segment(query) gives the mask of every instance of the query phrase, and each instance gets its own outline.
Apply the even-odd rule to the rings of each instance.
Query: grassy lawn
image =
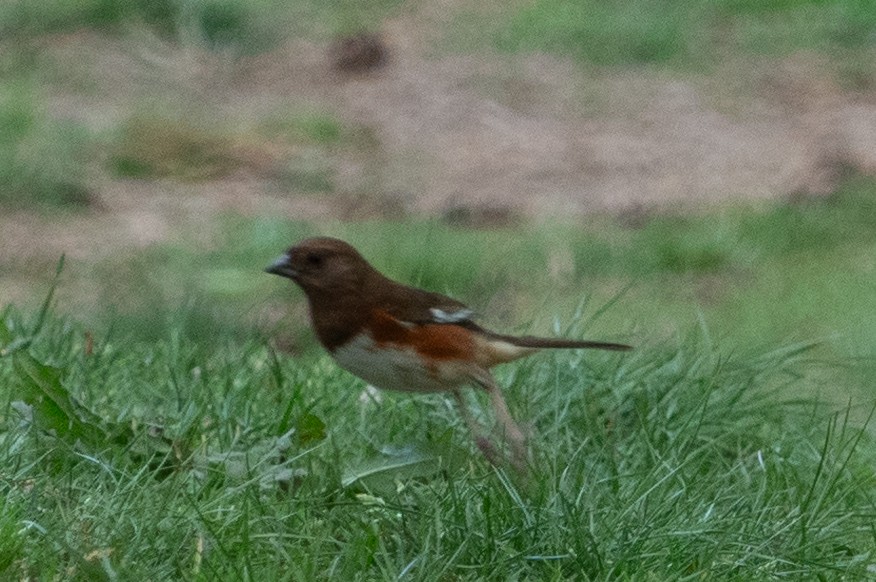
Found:
[[[473,228],[452,215],[312,223],[275,214],[206,212],[204,220],[161,216],[169,233],[143,245],[100,246],[109,220],[92,224],[96,253],[74,247],[53,283],[56,256],[2,257],[0,292],[23,285],[28,298],[0,308],[0,580],[653,580],[866,579],[876,576],[873,413],[876,350],[876,181],[850,171],[836,191],[820,197],[591,215],[584,218]],[[0,211],[40,223],[49,237],[78,216],[101,217],[98,189],[111,184],[214,184],[236,173],[259,176],[282,198],[383,195],[380,132],[321,107],[294,102],[261,107],[262,117],[223,118],[217,104],[182,98],[163,109],[147,100],[120,105],[103,120],[56,119],[50,109],[89,95],[92,79],[76,79],[76,64],[41,56],[44,44],[89,28],[105,40],[150,33],[149,45],[247,59],[296,36],[324,40],[340,33],[381,28],[382,21],[418,7],[391,0],[322,3],[269,0],[94,1],[0,2]],[[368,394],[321,351],[308,328],[302,292],[261,269],[294,241],[315,234],[343,237],[392,278],[445,293],[466,302],[495,330],[629,342],[637,348],[628,354],[559,352],[538,355],[497,372],[515,415],[532,430],[532,471],[528,477],[488,465],[472,444],[452,401],[442,395]],[[703,70],[723,61],[812,51],[837,61],[837,81],[858,90],[871,89],[876,10],[871,0],[678,2],[537,0],[523,3],[454,6],[430,41],[435,50],[545,52],[571,57],[586,66]],[[361,167],[365,179],[345,187],[343,171]]]
[[[852,180],[832,198],[796,206],[777,204],[700,216],[655,215],[634,228],[603,217],[584,225],[542,225],[524,229],[466,230],[435,223],[339,223],[317,227],[283,220],[228,218],[221,239],[205,249],[182,242],[99,266],[70,262],[61,278],[60,293],[84,271],[103,274],[111,292],[88,323],[50,315],[40,328],[36,309],[7,309],[3,318],[0,381],[5,387],[0,440],[5,498],[0,523],[3,574],[20,578],[117,579],[475,579],[758,578],[865,577],[874,571],[873,443],[866,426],[872,400],[872,280],[874,236],[871,181]],[[318,231],[345,236],[392,276],[466,298],[500,328],[626,340],[639,346],[632,354],[555,353],[503,368],[499,376],[516,413],[532,428],[534,467],[529,479],[489,467],[476,453],[450,401],[442,396],[384,395],[380,404],[362,397],[362,384],[337,369],[315,346],[305,326],[301,294],[259,270],[290,241]],[[267,322],[265,310],[287,315]]]
[[[500,375],[518,414],[529,423],[533,436],[534,469],[529,479],[491,468],[476,454],[448,398],[386,395],[380,404],[359,397],[361,386],[322,357],[279,357],[258,340],[206,347],[175,334],[153,342],[89,340],[79,325],[50,317],[34,337],[37,319],[7,311],[0,333],[6,356],[0,360],[0,381],[7,386],[0,443],[4,497],[0,519],[3,576],[25,579],[241,579],[302,580],[656,578],[732,579],[866,577],[874,568],[872,440],[847,417],[811,400],[777,397],[819,377],[805,345],[740,357],[716,348],[697,333],[671,345],[643,347],[629,355],[557,353],[504,369]]]

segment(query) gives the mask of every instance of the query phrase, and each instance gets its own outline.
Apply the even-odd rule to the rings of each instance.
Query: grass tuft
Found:
[[[154,178],[171,176],[186,179],[215,178],[232,172],[237,166],[230,152],[230,139],[214,130],[205,128],[190,122],[157,116],[137,116],[128,120],[121,128],[110,158],[110,165],[115,174],[122,177],[139,178]]]

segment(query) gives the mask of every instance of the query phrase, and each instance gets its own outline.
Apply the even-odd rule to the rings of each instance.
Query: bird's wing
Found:
[[[418,325],[427,324],[444,324],[461,325],[467,327],[476,326],[472,321],[476,313],[464,304],[444,295],[401,285],[394,290],[392,299],[386,303],[385,309],[389,314],[400,321]]]
[[[483,328],[474,321],[475,312],[462,303],[440,294],[405,286],[397,285],[382,309],[403,325],[418,325],[437,324],[463,327],[469,330],[479,332],[491,345],[493,359],[488,366],[513,360],[537,350],[547,348],[582,348],[626,351],[632,348],[628,345],[607,342],[526,336],[521,337],[501,334]]]

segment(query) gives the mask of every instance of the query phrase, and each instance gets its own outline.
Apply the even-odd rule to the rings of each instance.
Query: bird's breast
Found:
[[[332,355],[341,367],[376,387],[391,390],[421,392],[437,392],[455,388],[470,381],[472,365],[468,360],[459,358],[437,359],[426,356],[418,351],[415,346],[379,341],[369,333],[361,333],[346,343],[332,351]]]

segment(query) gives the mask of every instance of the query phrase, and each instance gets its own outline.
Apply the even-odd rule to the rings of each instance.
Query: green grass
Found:
[[[697,335],[662,346],[641,346],[631,354],[556,353],[506,367],[499,373],[516,413],[532,426],[534,467],[528,480],[488,466],[475,452],[449,400],[440,396],[386,395],[380,406],[358,400],[361,386],[323,357],[277,357],[258,339],[211,346],[187,340],[174,330],[153,343],[99,337],[90,349],[81,326],[49,316],[44,325],[7,309],[0,325],[0,486],[4,490],[0,522],[0,575],[12,578],[89,580],[136,579],[382,580],[489,579],[662,579],[865,578],[874,566],[872,441],[841,412],[834,414],[818,403],[781,397],[807,381],[814,365],[803,345],[742,358],[716,349]]]
[[[39,315],[6,308],[0,328],[0,480],[5,493],[0,522],[0,576],[87,579],[509,579],[659,579],[866,578],[876,568],[871,429],[875,297],[872,290],[876,238],[874,182],[852,177],[835,195],[819,200],[718,209],[703,215],[653,214],[632,227],[612,217],[593,217],[584,224],[531,225],[524,229],[467,230],[430,222],[301,223],[279,218],[228,217],[212,237],[179,240],[93,264],[69,260],[59,282],[62,294],[83,276],[101,308],[74,321],[51,316],[37,333]],[[499,379],[517,416],[533,429],[534,471],[529,480],[491,468],[477,455],[450,401],[440,396],[385,395],[380,405],[360,400],[361,384],[338,369],[312,341],[300,291],[260,269],[292,242],[316,233],[342,235],[391,276],[465,299],[499,329],[628,340],[638,347],[630,354],[556,352],[500,368]]]
[[[168,30],[172,27],[181,3],[176,3],[171,0],[121,2],[117,0],[51,0],[35,3],[16,0],[6,0],[0,7],[1,22],[0,29],[4,34],[29,35],[51,32],[68,31],[83,27],[104,28],[116,26],[126,20],[142,19],[164,30]]]
[[[335,178],[338,157],[361,159],[379,150],[379,141],[367,127],[344,124],[332,115],[302,109],[284,108],[251,125],[217,122],[216,117],[203,114],[194,117],[191,113],[144,110],[131,115],[109,134],[106,140],[107,168],[115,177],[149,180],[167,178],[183,181],[200,181],[220,179],[241,170],[249,171],[273,183],[283,191],[292,194],[331,193],[336,191]]]
[[[338,145],[346,138],[349,131],[333,116],[325,113],[288,111],[269,116],[260,125],[259,132],[271,138],[300,142],[304,141],[326,146]]]
[[[273,46],[278,33],[270,24],[263,12],[268,2],[248,2],[232,0],[137,0],[131,1],[109,0],[63,0],[34,3],[12,0],[0,4],[0,29],[4,34],[22,37],[87,28],[110,31],[123,29],[127,26],[145,24],[167,38],[193,40],[211,49],[219,50],[232,48],[241,52],[257,52]]]
[[[401,6],[399,0],[334,1],[328,2],[308,1],[286,2],[274,0],[49,0],[38,2],[19,0],[4,0],[0,5],[0,33],[22,39],[47,34],[68,32],[83,28],[118,33],[134,27],[145,25],[166,39],[238,55],[256,54],[271,49],[283,40],[292,36],[321,37],[378,28],[381,22]]]
[[[164,244],[69,260],[60,282],[59,314],[39,325],[38,304],[0,310],[0,579],[363,579],[835,579],[864,579],[876,570],[871,427],[861,430],[871,408],[856,403],[837,413],[837,402],[871,402],[876,363],[876,183],[855,176],[824,200],[731,206],[694,214],[654,213],[633,224],[610,217],[477,231],[423,220],[312,224],[278,217],[224,217],[215,229],[177,233]],[[338,370],[321,352],[308,329],[302,293],[261,269],[290,243],[312,234],[340,235],[393,278],[456,296],[476,308],[495,329],[631,341],[633,354],[557,353],[506,366],[499,375],[516,415],[533,427],[535,466],[529,481],[487,466],[475,452],[451,403],[441,396],[385,395],[381,405],[359,401],[361,384]],[[38,35],[94,28],[114,34],[145,24],[172,41],[235,54],[257,53],[292,35],[316,38],[378,26],[402,7],[396,0],[332,3],[223,0],[152,2],[104,0],[25,2],[0,2],[0,32],[23,47],[0,56],[0,208],[66,208],[90,203],[87,177],[95,139],[80,125],[50,118],[27,70]],[[507,51],[550,51],[601,65],[710,63],[726,54],[782,55],[802,49],[846,57],[847,74],[867,85],[876,11],[869,0],[687,3],[571,1],[522,3],[476,32]],[[381,147],[371,129],[348,126],[328,113],[290,109],[251,122],[252,127],[218,126],[134,112],[105,142],[109,170],[123,178],[211,179],[242,168],[265,173],[289,190],[320,195],[335,192],[335,155],[362,156]],[[36,260],[4,262],[2,274],[49,282],[51,267]]]
[[[849,0],[760,2],[756,0],[727,0],[705,3],[685,2],[669,0],[653,1],[540,0],[522,5],[496,27],[495,40],[500,48],[513,51],[546,51],[570,56],[599,65],[678,64],[697,65],[718,63],[727,53],[784,55],[800,49],[836,54],[848,49],[861,49],[873,46],[876,32],[876,4],[870,0]]]
[[[189,180],[200,179],[214,179],[232,173],[240,164],[235,160],[231,150],[231,138],[210,125],[158,115],[136,115],[125,121],[117,131],[117,136],[110,147],[109,166],[116,176],[143,179],[149,178],[172,177]]]
[[[689,3],[639,1],[629,2],[605,2],[568,0],[559,2],[545,1],[529,4],[516,12],[498,38],[499,47],[509,50],[542,50],[570,55],[599,64],[618,64],[663,62],[688,51],[687,28],[694,17]]]
[[[39,93],[30,82],[17,75],[9,75],[0,91],[0,196],[0,206],[8,208],[57,207],[79,207],[88,205],[93,198],[86,180],[84,166],[92,146],[92,141],[86,129],[72,122],[64,122],[51,119],[42,108]]]

